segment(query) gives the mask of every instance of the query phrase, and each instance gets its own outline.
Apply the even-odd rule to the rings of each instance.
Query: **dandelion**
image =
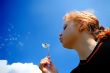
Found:
[[[50,48],[49,50],[50,44],[46,43],[42,43],[42,47],[45,48],[49,49],[48,50],[48,57],[50,57]]]
[[[42,43],[42,47],[45,48],[49,48],[50,45],[47,43]]]

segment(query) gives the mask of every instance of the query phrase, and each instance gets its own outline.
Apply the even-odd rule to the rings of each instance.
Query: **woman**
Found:
[[[64,30],[60,35],[60,40],[62,44],[65,48],[71,49],[75,49],[79,54],[80,58],[80,62],[79,66],[72,70],[71,73],[88,73],[92,72],[93,73],[97,71],[104,71],[108,73],[109,71],[107,66],[110,66],[110,59],[109,55],[110,51],[110,31],[109,29],[105,29],[102,27],[100,27],[99,22],[96,16],[89,12],[85,11],[77,11],[75,12],[71,12],[65,15],[64,18],[64,22],[65,22],[64,26]],[[43,73],[58,73],[56,69],[47,56],[46,58],[42,59],[40,63],[40,68]]]

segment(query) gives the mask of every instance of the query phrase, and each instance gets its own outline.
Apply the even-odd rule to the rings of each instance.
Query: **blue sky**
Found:
[[[98,18],[100,22],[100,24],[106,27],[110,27],[110,8],[109,10],[110,5],[110,1],[108,0],[1,0],[0,3],[0,60],[7,60],[8,62],[8,64],[10,64],[18,62],[25,63],[29,63],[31,62],[37,65],[39,65],[40,60],[43,58],[47,55],[47,50],[42,48],[41,44],[45,42],[47,42],[50,44],[51,58],[57,69],[58,69],[59,73],[68,73],[79,64],[79,58],[77,52],[74,50],[72,50],[64,49],[59,41],[59,34],[62,30],[63,32],[63,17],[65,14],[65,13],[76,10],[92,10]]]

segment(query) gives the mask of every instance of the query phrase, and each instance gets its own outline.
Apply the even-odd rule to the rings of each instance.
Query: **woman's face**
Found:
[[[65,21],[64,28],[63,32],[60,34],[60,42],[62,43],[63,47],[67,48],[71,48],[69,49],[73,48],[73,47],[75,43],[78,39],[79,38],[79,34],[78,25],[77,27],[73,21]]]

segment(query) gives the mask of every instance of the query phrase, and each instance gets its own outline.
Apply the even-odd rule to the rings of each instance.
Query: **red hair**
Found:
[[[99,41],[102,39],[104,39],[108,37],[109,35],[110,37],[110,29],[105,29],[103,32],[99,33],[99,35],[97,37]]]
[[[86,11],[77,11],[68,13],[64,16],[64,20],[67,21],[74,21],[79,24],[77,25],[80,25],[80,28],[78,28],[82,31],[83,30],[88,30],[94,37],[96,41],[99,40],[100,40],[107,37],[108,36],[110,36],[110,29],[105,29],[102,25],[100,28],[99,22],[96,16],[90,12]]]

